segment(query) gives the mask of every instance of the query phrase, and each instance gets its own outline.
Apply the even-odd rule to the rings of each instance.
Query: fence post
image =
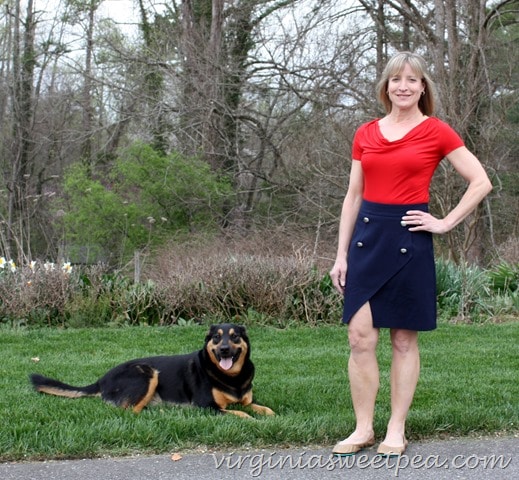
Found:
[[[134,283],[137,284],[140,282],[141,267],[140,260],[140,253],[137,249],[134,252]]]

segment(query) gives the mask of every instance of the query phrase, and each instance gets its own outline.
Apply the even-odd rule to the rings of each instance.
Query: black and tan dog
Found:
[[[254,412],[264,415],[275,415],[270,408],[253,403],[252,384],[255,369],[250,357],[250,343],[244,326],[230,324],[212,325],[205,339],[204,349],[189,354],[170,356],[160,356],[131,360],[115,367],[109,371],[95,383],[84,387],[76,387],[36,374],[29,376],[34,387],[39,392],[71,398],[91,396],[100,396],[105,401],[124,408],[132,408],[137,414],[150,403],[158,401],[192,405],[212,409],[224,413],[231,413],[243,417],[250,417],[246,412],[239,410],[226,410],[230,404],[239,404],[250,407]]]

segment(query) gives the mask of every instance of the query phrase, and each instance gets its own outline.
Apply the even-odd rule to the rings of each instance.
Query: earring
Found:
[[[425,91],[424,89],[421,93],[421,96],[424,96],[425,95]]]

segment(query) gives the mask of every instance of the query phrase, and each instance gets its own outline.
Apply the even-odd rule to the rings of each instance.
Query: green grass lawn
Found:
[[[213,414],[196,408],[158,405],[145,410],[139,415],[110,406],[95,397],[74,400],[38,394],[29,386],[28,375],[35,371],[77,385],[91,383],[113,366],[127,359],[150,355],[185,353],[200,349],[206,333],[205,326],[60,330],[52,329],[18,331],[5,329],[1,330],[0,409],[3,424],[0,430],[0,460],[70,458],[141,453],[159,453],[197,449],[214,450],[253,447],[282,447],[308,445],[332,445],[351,431],[354,421],[347,380],[347,331],[343,326],[301,327],[279,330],[268,327],[251,327],[248,332],[252,342],[252,358],[256,366],[254,392],[257,401],[274,409],[278,415],[270,418],[260,417],[251,420]],[[421,334],[422,373],[408,421],[407,435],[411,440],[441,436],[519,432],[519,322],[499,325],[440,325],[437,331]],[[389,381],[390,349],[388,332],[383,330],[379,347],[381,386],[377,405],[376,428],[378,438],[382,439],[389,414]]]

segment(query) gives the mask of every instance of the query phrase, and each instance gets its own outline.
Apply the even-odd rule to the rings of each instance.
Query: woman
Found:
[[[335,454],[350,455],[375,444],[375,433],[373,427],[375,404],[379,383],[379,374],[376,352],[380,328],[389,328],[392,347],[391,384],[391,414],[385,438],[378,448],[379,455],[402,455],[406,449],[405,422],[414,394],[419,375],[418,332],[436,329],[436,294],[432,234],[444,234],[464,220],[491,190],[492,186],[480,162],[464,145],[463,141],[450,126],[434,117],[434,85],[427,73],[423,58],[411,52],[401,52],[389,60],[378,85],[377,93],[386,110],[386,116],[363,124],[354,135],[350,179],[341,214],[336,261],[330,273],[334,286],[344,297],[343,321],[348,324],[348,337],[350,348],[348,370],[351,393],[356,419],[356,430],[333,448]],[[457,205],[442,219],[428,213],[429,185],[435,169],[445,156],[469,185]]]

